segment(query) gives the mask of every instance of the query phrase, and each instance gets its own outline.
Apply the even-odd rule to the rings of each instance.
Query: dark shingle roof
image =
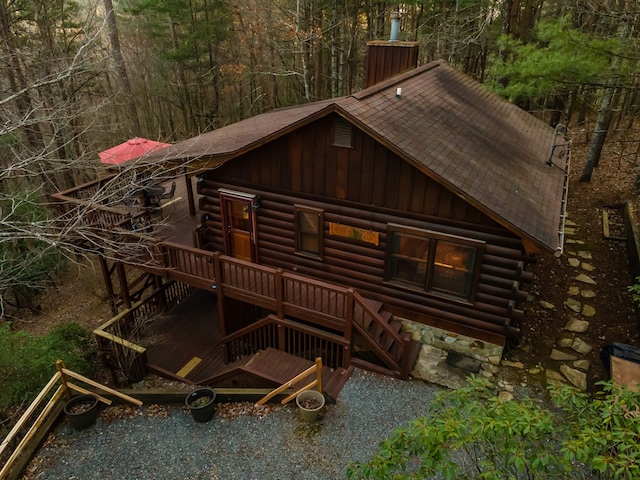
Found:
[[[555,137],[553,129],[526,112],[485,90],[482,85],[439,60],[396,76],[351,96],[272,111],[190,139],[144,157],[146,161],[206,159],[210,167],[237,156],[331,112],[336,111],[435,180],[450,189],[507,228],[538,246],[554,251],[560,247],[559,233],[565,180],[564,165],[560,168],[546,164]],[[401,97],[395,96],[398,86],[402,89]]]
[[[508,228],[553,250],[559,247],[559,232],[565,174],[563,169],[546,165],[554,137],[554,130],[528,113],[485,90],[481,84],[458,72],[443,62],[434,62],[417,69],[397,76],[339,102],[339,108],[361,128],[411,162],[428,175],[446,186]],[[396,96],[397,87],[402,88],[401,97]]]
[[[265,143],[290,131],[301,121],[308,122],[324,109],[334,105],[335,100],[326,100],[293,107],[276,109],[197,136],[174,144],[157,152],[153,152],[140,158],[143,162],[172,161],[185,161],[210,157],[219,158],[219,163]]]

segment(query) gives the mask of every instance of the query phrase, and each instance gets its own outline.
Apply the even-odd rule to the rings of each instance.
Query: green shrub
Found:
[[[567,386],[556,386],[551,389],[553,404],[548,406],[537,400],[505,401],[493,395],[493,385],[486,380],[472,378],[468,387],[442,393],[431,405],[429,415],[415,420],[407,427],[395,429],[390,438],[381,443],[376,454],[367,463],[352,463],[347,472],[348,479],[420,479],[424,478],[473,479],[634,479],[640,478],[640,397],[626,389],[616,388],[610,383],[600,383],[604,390],[594,399]]]
[[[30,403],[55,372],[55,360],[62,359],[68,368],[84,375],[92,375],[96,357],[95,348],[91,340],[90,333],[79,325],[72,323],[63,324],[53,329],[49,334],[42,336],[34,335],[21,331],[12,331],[8,323],[1,323],[0,328],[0,412],[7,412],[13,405]]]

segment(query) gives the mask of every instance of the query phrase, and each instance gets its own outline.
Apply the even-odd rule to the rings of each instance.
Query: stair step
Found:
[[[395,320],[392,321],[388,323],[398,333],[402,331],[402,326],[403,326],[402,322]]]
[[[387,368],[360,358],[352,357],[351,361],[351,365],[355,366],[355,367],[370,371],[384,375],[393,377],[400,378],[400,372],[393,370]]]
[[[328,400],[334,404],[339,394],[352,374],[354,369],[354,366],[350,366],[346,369],[340,368],[336,369],[332,375],[325,381],[323,376],[323,390]]]
[[[366,298],[365,297],[364,301],[369,309],[376,312],[379,312],[383,304],[384,303]]]

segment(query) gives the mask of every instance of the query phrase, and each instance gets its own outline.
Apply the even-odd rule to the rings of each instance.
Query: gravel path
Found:
[[[171,408],[169,417],[138,416],[105,424],[100,420],[88,430],[76,432],[65,422],[58,428],[55,438],[42,447],[31,466],[29,478],[46,479],[108,480],[137,479],[200,479],[321,480],[345,478],[347,465],[353,461],[364,461],[372,455],[380,441],[387,437],[393,429],[425,413],[430,402],[439,389],[419,381],[400,381],[356,369],[335,404],[325,406],[317,424],[307,424],[300,419],[295,402],[263,417],[245,416],[230,420],[215,416],[209,423],[196,424],[184,409],[177,406]]]

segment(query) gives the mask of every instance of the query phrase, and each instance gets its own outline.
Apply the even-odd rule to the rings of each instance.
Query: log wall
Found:
[[[354,128],[354,149],[332,147],[332,119],[323,119],[252,152],[250,157],[239,158],[205,174],[198,184],[205,250],[224,251],[218,188],[223,188],[255,194],[261,198],[261,206],[257,214],[257,232],[258,262],[356,288],[365,296],[383,302],[386,308],[400,315],[412,311],[420,322],[491,341],[502,335],[517,339],[519,313],[515,306],[527,296],[521,283],[531,280],[531,275],[524,270],[525,259],[521,240],[478,210],[360,131]],[[485,241],[475,294],[472,304],[384,283],[387,227],[388,222]],[[294,208],[296,204],[322,209],[324,213],[323,260],[305,257],[295,253]],[[377,232],[379,246],[352,239],[328,235],[331,222]]]

